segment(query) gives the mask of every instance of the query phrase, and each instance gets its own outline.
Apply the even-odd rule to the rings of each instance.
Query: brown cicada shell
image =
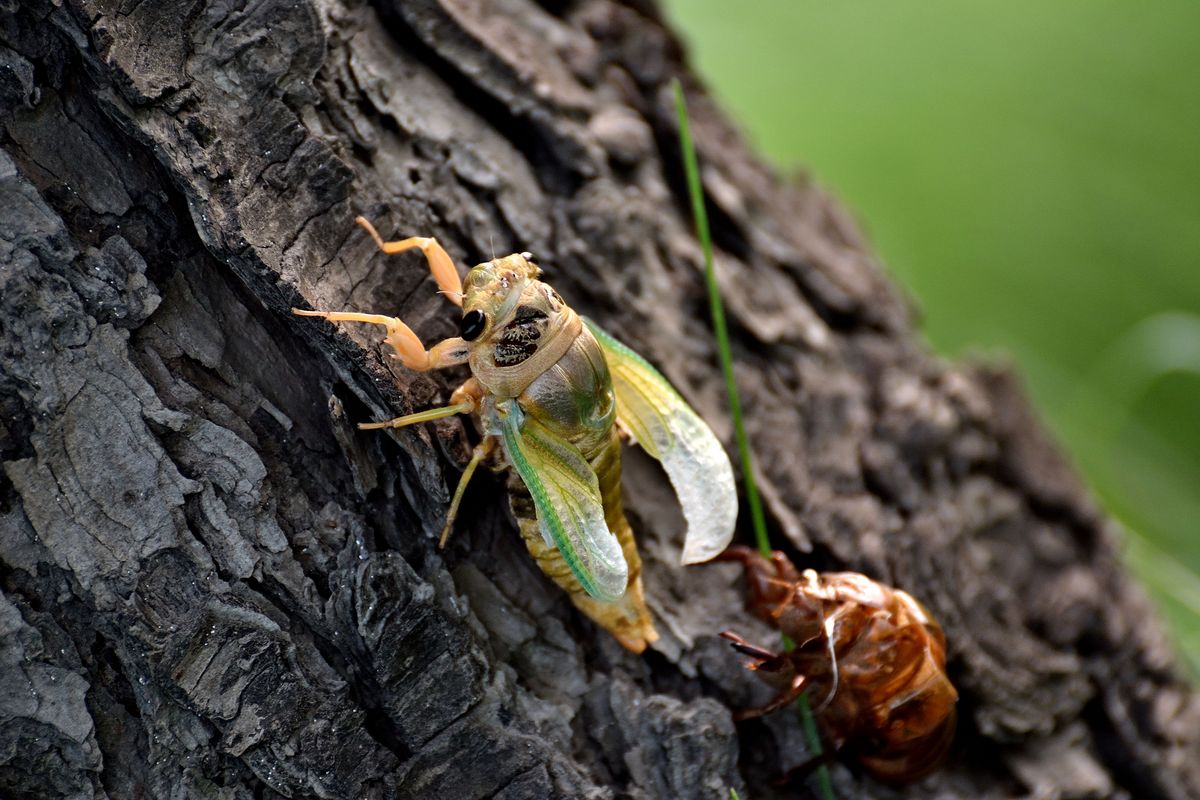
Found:
[[[855,573],[800,573],[782,552],[775,552],[769,561],[753,549],[735,545],[719,558],[739,561],[745,566],[749,595],[747,609],[785,634],[796,646],[789,652],[775,652],[752,645],[730,630],[721,634],[752,660],[747,666],[782,691],[768,706],[741,713],[742,719],[784,708],[806,691],[819,725],[834,749],[853,754],[873,777],[888,783],[907,783],[925,776],[941,763],[949,749],[955,729],[957,692],[945,673],[945,639],[942,630],[917,601],[904,592]]]

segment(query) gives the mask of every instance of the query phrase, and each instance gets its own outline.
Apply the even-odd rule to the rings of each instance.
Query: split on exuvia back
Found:
[[[472,376],[454,391],[447,406],[359,427],[395,428],[457,414],[474,414],[483,434],[456,488],[441,539],[445,544],[466,487],[479,464],[501,455],[510,469],[509,497],[524,542],[541,569],[570,594],[573,603],[631,650],[640,652],[658,637],[643,597],[640,560],[631,528],[624,515],[620,490],[620,438],[632,439],[661,462],[678,495],[688,526],[681,559],[686,565],[709,560],[724,550],[732,538],[737,514],[737,497],[729,458],[710,429],[651,364],[587,319],[576,314],[546,282],[530,253],[514,254],[476,265],[462,281],[451,259],[435,239],[420,236],[386,243],[365,218],[356,219],[386,254],[420,248],[443,295],[463,309],[459,335],[427,349],[405,323],[395,317],[357,312],[293,310],[296,314],[380,325],[386,329],[385,340],[404,367],[422,371],[469,363]]]

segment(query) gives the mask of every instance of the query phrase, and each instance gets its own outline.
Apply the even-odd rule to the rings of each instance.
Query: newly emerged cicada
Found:
[[[525,544],[543,571],[568,592],[575,605],[636,653],[658,638],[643,596],[640,557],[622,506],[620,430],[661,462],[680,499],[688,528],[682,554],[683,564],[705,562],[720,553],[732,538],[738,502],[728,457],[709,428],[651,365],[591,322],[575,313],[550,286],[540,280],[541,271],[527,252],[479,263],[461,280],[453,261],[435,239],[420,236],[387,243],[362,216],[356,221],[371,234],[380,249],[389,254],[420,248],[442,293],[463,310],[459,335],[426,349],[410,328],[397,318],[365,313],[293,310],[296,314],[385,326],[386,342],[403,365],[418,372],[469,363],[472,376],[452,393],[450,405],[377,423],[361,424],[360,428],[394,428],[458,414],[476,414],[483,437],[462,475],[451,502],[441,542],[448,537],[463,494],[477,466],[499,449],[518,479],[509,481],[510,502]]]
[[[800,574],[783,553],[775,552],[769,561],[753,549],[735,545],[719,557],[742,562],[745,568],[751,613],[779,628],[795,645],[791,651],[777,653],[751,644],[730,630],[721,634],[751,660],[748,666],[781,691],[766,707],[741,712],[740,718],[756,716],[787,706],[807,690],[818,723],[836,751],[845,748],[877,779],[890,783],[905,783],[919,779],[940,765],[951,745],[955,729],[957,692],[945,673],[945,638],[940,626],[911,595],[855,572],[819,573],[809,569]]]

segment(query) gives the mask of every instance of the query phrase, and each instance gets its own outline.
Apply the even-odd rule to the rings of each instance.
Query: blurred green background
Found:
[[[929,342],[942,354],[1010,358],[1018,364],[1037,405],[1105,505],[1127,530],[1127,557],[1172,623],[1180,649],[1194,670],[1200,670],[1200,2],[1193,0],[972,1],[813,0],[667,0],[667,11],[688,40],[694,65],[756,145],[786,171],[803,165],[858,215],[894,274],[919,301]]]

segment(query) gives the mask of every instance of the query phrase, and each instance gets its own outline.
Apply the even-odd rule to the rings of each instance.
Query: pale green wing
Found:
[[[546,541],[555,545],[586,592],[601,602],[613,602],[623,597],[628,581],[628,568],[618,540],[607,528],[597,479],[590,465],[575,446],[554,434],[535,419],[524,415],[512,400],[498,417],[502,444],[509,461],[517,471],[533,499],[541,532]]]
[[[711,430],[662,375],[640,356],[584,317],[585,323],[604,351],[616,395],[618,420],[647,452],[661,462],[679,498],[688,527],[681,562],[691,564],[710,560],[727,547],[733,535],[737,514],[737,498],[732,470],[727,454]]]

